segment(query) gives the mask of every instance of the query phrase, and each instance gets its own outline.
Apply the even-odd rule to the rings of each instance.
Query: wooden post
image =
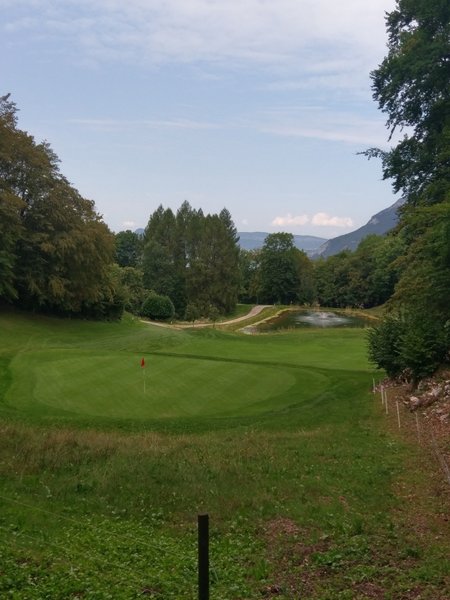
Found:
[[[209,600],[209,518],[208,514],[198,515],[198,600]]]
[[[385,400],[386,414],[388,414],[388,395],[386,390],[384,391],[385,395]]]
[[[400,430],[401,426],[400,413],[398,400],[396,400],[397,417],[398,419],[398,427]]]
[[[415,415],[416,425],[417,430],[418,442],[420,445],[421,441],[420,427],[419,422],[418,414],[416,411]]]

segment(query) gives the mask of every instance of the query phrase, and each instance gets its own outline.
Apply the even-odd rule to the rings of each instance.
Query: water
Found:
[[[280,316],[249,329],[246,333],[261,333],[300,328],[311,327],[323,328],[350,327],[357,327],[361,328],[370,326],[370,321],[364,318],[337,311],[305,310],[300,310],[296,311],[288,311],[281,314]]]

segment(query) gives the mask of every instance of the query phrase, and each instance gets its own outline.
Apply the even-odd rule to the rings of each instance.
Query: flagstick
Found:
[[[143,369],[144,373],[144,396],[146,393],[146,369],[144,365]]]

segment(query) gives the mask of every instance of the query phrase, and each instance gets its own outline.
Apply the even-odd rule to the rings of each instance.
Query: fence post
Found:
[[[209,518],[208,514],[198,515],[198,600],[209,600]]]

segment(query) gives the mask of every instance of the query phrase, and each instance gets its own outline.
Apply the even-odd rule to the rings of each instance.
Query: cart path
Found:
[[[217,322],[214,324],[210,322],[205,323],[187,324],[171,324],[152,321],[144,320],[141,319],[141,322],[161,327],[176,329],[195,328],[205,327],[209,327],[232,324],[240,322],[245,321],[258,315],[266,308],[272,307],[274,305],[257,305],[252,308],[247,314],[237,318],[229,320]]]

